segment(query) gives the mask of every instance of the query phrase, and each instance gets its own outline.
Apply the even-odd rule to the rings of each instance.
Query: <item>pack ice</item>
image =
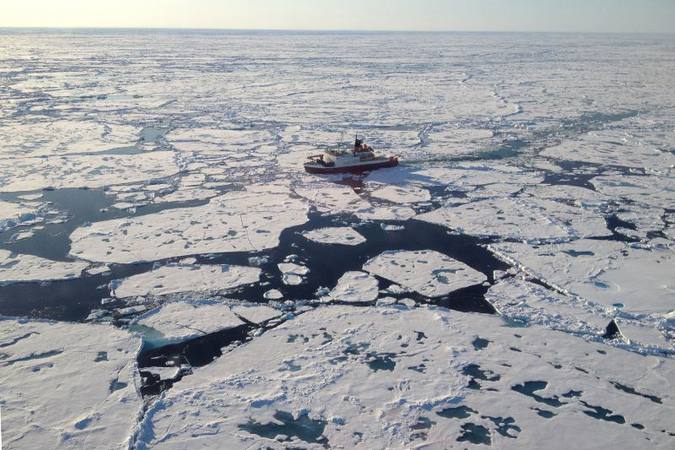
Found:
[[[562,290],[578,295],[587,300],[609,307],[618,307],[630,312],[643,313],[667,314],[673,310],[675,303],[675,289],[672,284],[675,279],[675,270],[672,251],[667,249],[641,249],[621,242],[600,240],[583,239],[567,243],[536,245],[530,245],[523,243],[501,243],[491,244],[489,248],[501,257],[521,267],[533,276]]]
[[[2,423],[3,443],[8,448],[107,448],[124,449],[129,447],[130,440],[144,405],[138,391],[139,381],[135,359],[141,345],[140,339],[123,330],[111,326],[5,319],[0,319],[0,396],[2,400]]]
[[[370,273],[392,281],[428,297],[439,297],[462,288],[482,283],[488,279],[485,275],[460,262],[438,252],[427,250],[419,251],[387,251],[366,262],[362,269]]]
[[[412,448],[422,445],[434,448],[492,446],[496,448],[524,448],[546,443],[552,448],[612,446],[669,448],[674,430],[669,420],[673,412],[672,384],[674,367],[670,360],[646,357],[538,327],[508,328],[498,317],[461,313],[429,307],[410,309],[393,307],[361,308],[334,306],[319,308],[298,317],[233,350],[182,381],[150,407],[138,435],[138,448],[179,448],[199,446],[213,448],[326,448]]]
[[[286,228],[304,223],[306,219],[306,205],[285,193],[244,192],[231,192],[212,199],[207,205],[189,208],[176,208],[142,216],[99,222],[77,229],[70,236],[71,244],[71,254],[86,260],[115,263],[128,263],[157,260],[203,253],[218,253],[263,250],[277,246],[280,233]]]
[[[113,284],[112,295],[118,298],[124,298],[136,296],[159,296],[176,293],[187,292],[197,292],[222,291],[257,282],[260,276],[261,270],[253,267],[230,265],[186,265],[178,264],[164,266],[152,271],[128,277]]]

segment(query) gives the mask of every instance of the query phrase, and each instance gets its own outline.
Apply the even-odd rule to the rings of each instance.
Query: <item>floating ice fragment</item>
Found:
[[[181,301],[166,304],[149,312],[135,320],[135,324],[150,328],[160,333],[160,337],[149,336],[148,343],[154,347],[180,342],[226,329],[238,327],[245,324],[232,309],[229,305],[215,302],[185,302]]]
[[[136,275],[120,280],[111,290],[111,294],[118,298],[125,298],[137,296],[159,296],[184,292],[226,291],[240,286],[258,282],[261,270],[253,267],[230,265],[224,265],[166,265],[154,270]]]
[[[111,326],[67,323],[38,322],[19,320],[0,319],[0,345],[3,355],[0,365],[0,396],[2,400],[2,422],[3,444],[9,448],[33,449],[48,446],[71,448],[94,448],[127,449],[143,406],[143,402],[136,388],[139,383],[136,367],[136,357],[141,345],[140,339],[125,331]]]
[[[141,216],[94,223],[87,227],[81,227],[71,234],[71,253],[88,260],[115,263],[129,263],[147,261],[205,253],[214,253],[264,250],[278,245],[279,234],[286,228],[306,222],[306,207],[304,203],[285,194],[266,193],[231,192],[222,196],[214,198],[206,205],[198,207],[171,209]]]
[[[368,302],[373,301],[378,297],[379,291],[378,281],[372,276],[367,273],[358,271],[350,271],[342,275],[336,286],[328,295],[326,300],[331,299],[336,301],[349,302]]]
[[[23,282],[29,282],[59,280],[71,279],[80,277],[83,270],[89,266],[89,263],[79,261],[77,262],[70,262],[54,261],[30,255],[18,254],[13,254],[9,251],[0,249],[0,284],[9,284]]]
[[[363,269],[373,274],[392,281],[428,297],[439,297],[459,289],[481,283],[487,279],[485,275],[460,262],[440,253],[431,250],[409,251],[398,250],[396,251],[387,251],[370,260],[364,265]]]
[[[303,265],[292,263],[279,263],[277,266],[279,270],[282,274],[282,280],[284,284],[289,285],[298,285],[304,283],[304,276],[309,273],[309,268]]]
[[[305,232],[302,234],[305,238],[315,242],[326,244],[350,245],[354,246],[359,245],[367,240],[359,233],[351,227],[326,227]]]

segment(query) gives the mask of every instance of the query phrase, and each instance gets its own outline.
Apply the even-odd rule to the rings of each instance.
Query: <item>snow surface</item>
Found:
[[[327,299],[344,302],[367,302],[374,301],[379,296],[379,284],[377,279],[367,273],[359,271],[350,271],[342,275],[338,281],[337,285],[329,292]]]
[[[311,271],[306,266],[289,262],[284,263],[279,263],[277,266],[279,270],[282,274],[282,279],[284,284],[289,285],[298,285],[303,283],[305,278],[304,277]]]
[[[181,342],[226,329],[235,328],[244,324],[240,317],[236,314],[228,304],[204,301],[198,302],[185,302],[181,301],[168,303],[141,316],[136,320],[134,324],[153,329],[160,334],[157,338],[154,333],[149,339],[153,346],[158,346]]]
[[[621,308],[631,312],[664,314],[673,311],[675,303],[675,265],[672,251],[655,249],[651,250],[636,248],[623,242],[584,239],[568,243],[539,245],[535,246],[522,243],[504,243],[492,244],[488,247],[497,254],[520,266],[526,271],[539,279],[566,291],[579,295],[589,301],[608,306],[617,305]]]
[[[96,188],[116,184],[130,183],[167,177],[179,172],[174,160],[174,152],[159,151],[134,155],[92,155],[54,156],[39,158],[0,159],[0,192],[10,192],[31,191],[47,188]]]
[[[89,265],[89,263],[80,261],[74,262],[68,262],[54,261],[30,255],[23,255],[13,254],[9,251],[0,249],[0,284],[9,284],[23,282],[39,281],[62,280],[71,279],[80,277],[82,273]]]
[[[304,203],[283,193],[253,192],[231,192],[212,199],[206,206],[172,209],[137,217],[98,222],[75,230],[71,235],[71,254],[86,260],[115,263],[127,263],[156,260],[205,253],[218,253],[263,250],[277,246],[280,233],[286,228],[306,222],[306,208]]]
[[[185,292],[196,292],[223,291],[235,288],[243,285],[255,283],[259,280],[261,269],[252,267],[231,265],[167,265],[154,270],[129,277],[118,281],[111,290],[111,294],[118,298],[124,298],[138,296],[157,296]]]
[[[416,220],[442,225],[459,232],[476,236],[498,236],[504,238],[529,241],[568,240],[573,238],[606,236],[610,234],[603,217],[591,211],[547,200],[529,199],[497,198],[478,201],[455,207],[444,207],[416,216]]]
[[[44,448],[104,448],[127,449],[144,404],[138,391],[139,381],[135,358],[141,346],[140,339],[126,331],[111,326],[4,319],[0,319],[0,346],[2,353],[0,364],[0,397],[2,401],[2,431],[5,448],[29,449]]]
[[[223,448],[301,446],[305,448],[392,448],[474,446],[467,440],[471,430],[483,431],[494,448],[535,447],[545,441],[552,449],[588,446],[638,448],[649,438],[651,448],[669,448],[673,408],[672,385],[675,367],[670,360],[642,356],[539,327],[508,328],[498,317],[461,313],[427,307],[405,309],[398,307],[357,308],[345,306],[330,306],[308,312],[235,349],[179,383],[149,409],[138,437],[141,448],[159,446],[166,448],[202,447]],[[595,406],[608,409],[606,421],[592,417]],[[534,394],[526,395],[525,383],[534,383]],[[641,431],[629,424],[640,424]]]
[[[323,244],[350,245],[353,246],[366,242],[366,239],[357,231],[350,227],[326,227],[305,232],[302,234],[306,239]]]
[[[385,200],[396,203],[405,204],[411,203],[426,202],[430,200],[431,196],[428,191],[428,190],[414,186],[397,186],[392,185],[388,186],[382,187],[372,192],[371,196],[376,198]]]
[[[460,262],[438,252],[429,250],[419,251],[387,251],[368,261],[363,265],[363,270],[402,285],[428,297],[439,297],[462,288],[482,283],[488,279],[485,275]]]

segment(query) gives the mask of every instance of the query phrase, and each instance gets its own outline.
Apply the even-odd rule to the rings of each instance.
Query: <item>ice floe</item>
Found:
[[[609,196],[640,202],[654,207],[663,208],[672,208],[675,191],[675,182],[673,177],[661,177],[653,175],[645,176],[606,175],[594,177],[591,181],[597,191]]]
[[[231,265],[166,265],[154,270],[129,277],[112,283],[111,294],[118,298],[123,298],[139,296],[159,296],[177,293],[188,292],[226,291],[243,285],[255,283],[259,280],[261,269],[252,267]]]
[[[116,263],[127,263],[156,260],[205,253],[256,251],[276,247],[281,231],[289,227],[302,224],[306,221],[306,204],[283,193],[247,192],[231,192],[210,200],[209,204],[198,207],[171,209],[152,214],[94,223],[76,230],[71,234],[71,254],[87,260]]]
[[[0,319],[0,347],[2,351],[0,362],[0,396],[2,400],[2,423],[3,443],[6,448],[29,449],[50,447],[59,448],[94,448],[127,449],[144,406],[138,390],[140,382],[136,369],[136,356],[141,344],[140,339],[126,331],[111,326]]]
[[[370,260],[363,266],[363,270],[392,281],[428,297],[440,297],[462,288],[482,283],[488,279],[485,275],[460,262],[438,252],[430,250],[410,251],[396,250],[398,251],[387,251]]]
[[[354,303],[355,302],[370,302],[376,300],[379,294],[379,284],[377,279],[367,273],[359,271],[350,271],[342,275],[338,281],[337,285],[330,292],[325,300],[331,300]]]
[[[30,205],[4,201],[0,200],[0,232],[4,231],[8,229],[23,225],[30,225],[43,220],[38,214],[38,207],[34,205]]]
[[[147,341],[154,347],[181,342],[230,328],[235,328],[246,324],[232,309],[228,304],[208,301],[190,302],[179,301],[165,304],[141,316],[135,320],[134,325],[150,328],[159,334],[148,334]]]
[[[13,254],[7,250],[0,249],[0,284],[7,284],[23,282],[28,282],[62,280],[71,279],[80,277],[82,273],[89,265],[89,263],[80,261],[71,262],[55,261],[31,255],[21,254]]]
[[[174,152],[159,151],[132,155],[77,155],[62,157],[8,159],[0,159],[0,192],[32,191],[45,188],[96,188],[109,185],[130,183],[147,180],[163,178],[176,174],[179,170],[174,161]]]
[[[589,301],[610,307],[615,306],[627,311],[639,313],[656,313],[665,314],[675,309],[675,298],[673,252],[669,250],[649,249],[638,248],[622,242],[584,239],[566,243],[539,245],[530,245],[523,243],[502,243],[492,244],[488,247],[499,256],[522,267],[525,271],[543,281],[560,289],[580,296]]]
[[[309,268],[301,264],[297,264],[290,262],[286,262],[280,263],[277,266],[279,270],[282,274],[282,280],[284,284],[293,286],[294,285],[298,285],[303,283],[307,274],[309,274],[310,270]]]
[[[675,367],[670,360],[646,357],[543,328],[509,328],[497,317],[420,307],[412,310],[395,306],[368,308],[336,306],[319,308],[292,320],[237,348],[183,380],[150,407],[138,435],[138,446],[200,446],[227,448],[253,447],[356,448],[472,447],[487,443],[496,448],[549,447],[556,448],[597,446],[640,447],[648,436],[651,446],[666,449],[671,441],[673,404],[672,383]],[[568,437],[560,442],[560,432]]]
[[[380,199],[387,200],[391,202],[402,204],[416,203],[429,201],[431,198],[429,191],[423,188],[412,186],[402,186],[390,185],[388,186],[382,187],[372,192],[370,196]]]
[[[366,242],[366,239],[357,231],[350,227],[326,227],[305,232],[302,234],[305,238],[315,242],[325,244],[346,245],[355,246]]]
[[[445,226],[459,232],[476,236],[497,236],[504,238],[532,241],[559,240],[566,240],[579,237],[606,236],[612,233],[607,229],[604,217],[592,211],[542,199],[495,198],[473,202],[455,207],[444,207],[416,216],[416,220],[419,220]]]

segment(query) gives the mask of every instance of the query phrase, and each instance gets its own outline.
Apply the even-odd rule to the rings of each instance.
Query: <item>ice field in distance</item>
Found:
[[[127,448],[136,449],[233,448],[674,448],[675,315],[675,40],[672,36],[475,33],[329,33],[106,30],[0,30],[0,403],[3,418],[2,441],[7,448]],[[356,132],[378,151],[400,156],[400,166],[359,176],[312,176],[301,170],[304,158],[351,139]]]

